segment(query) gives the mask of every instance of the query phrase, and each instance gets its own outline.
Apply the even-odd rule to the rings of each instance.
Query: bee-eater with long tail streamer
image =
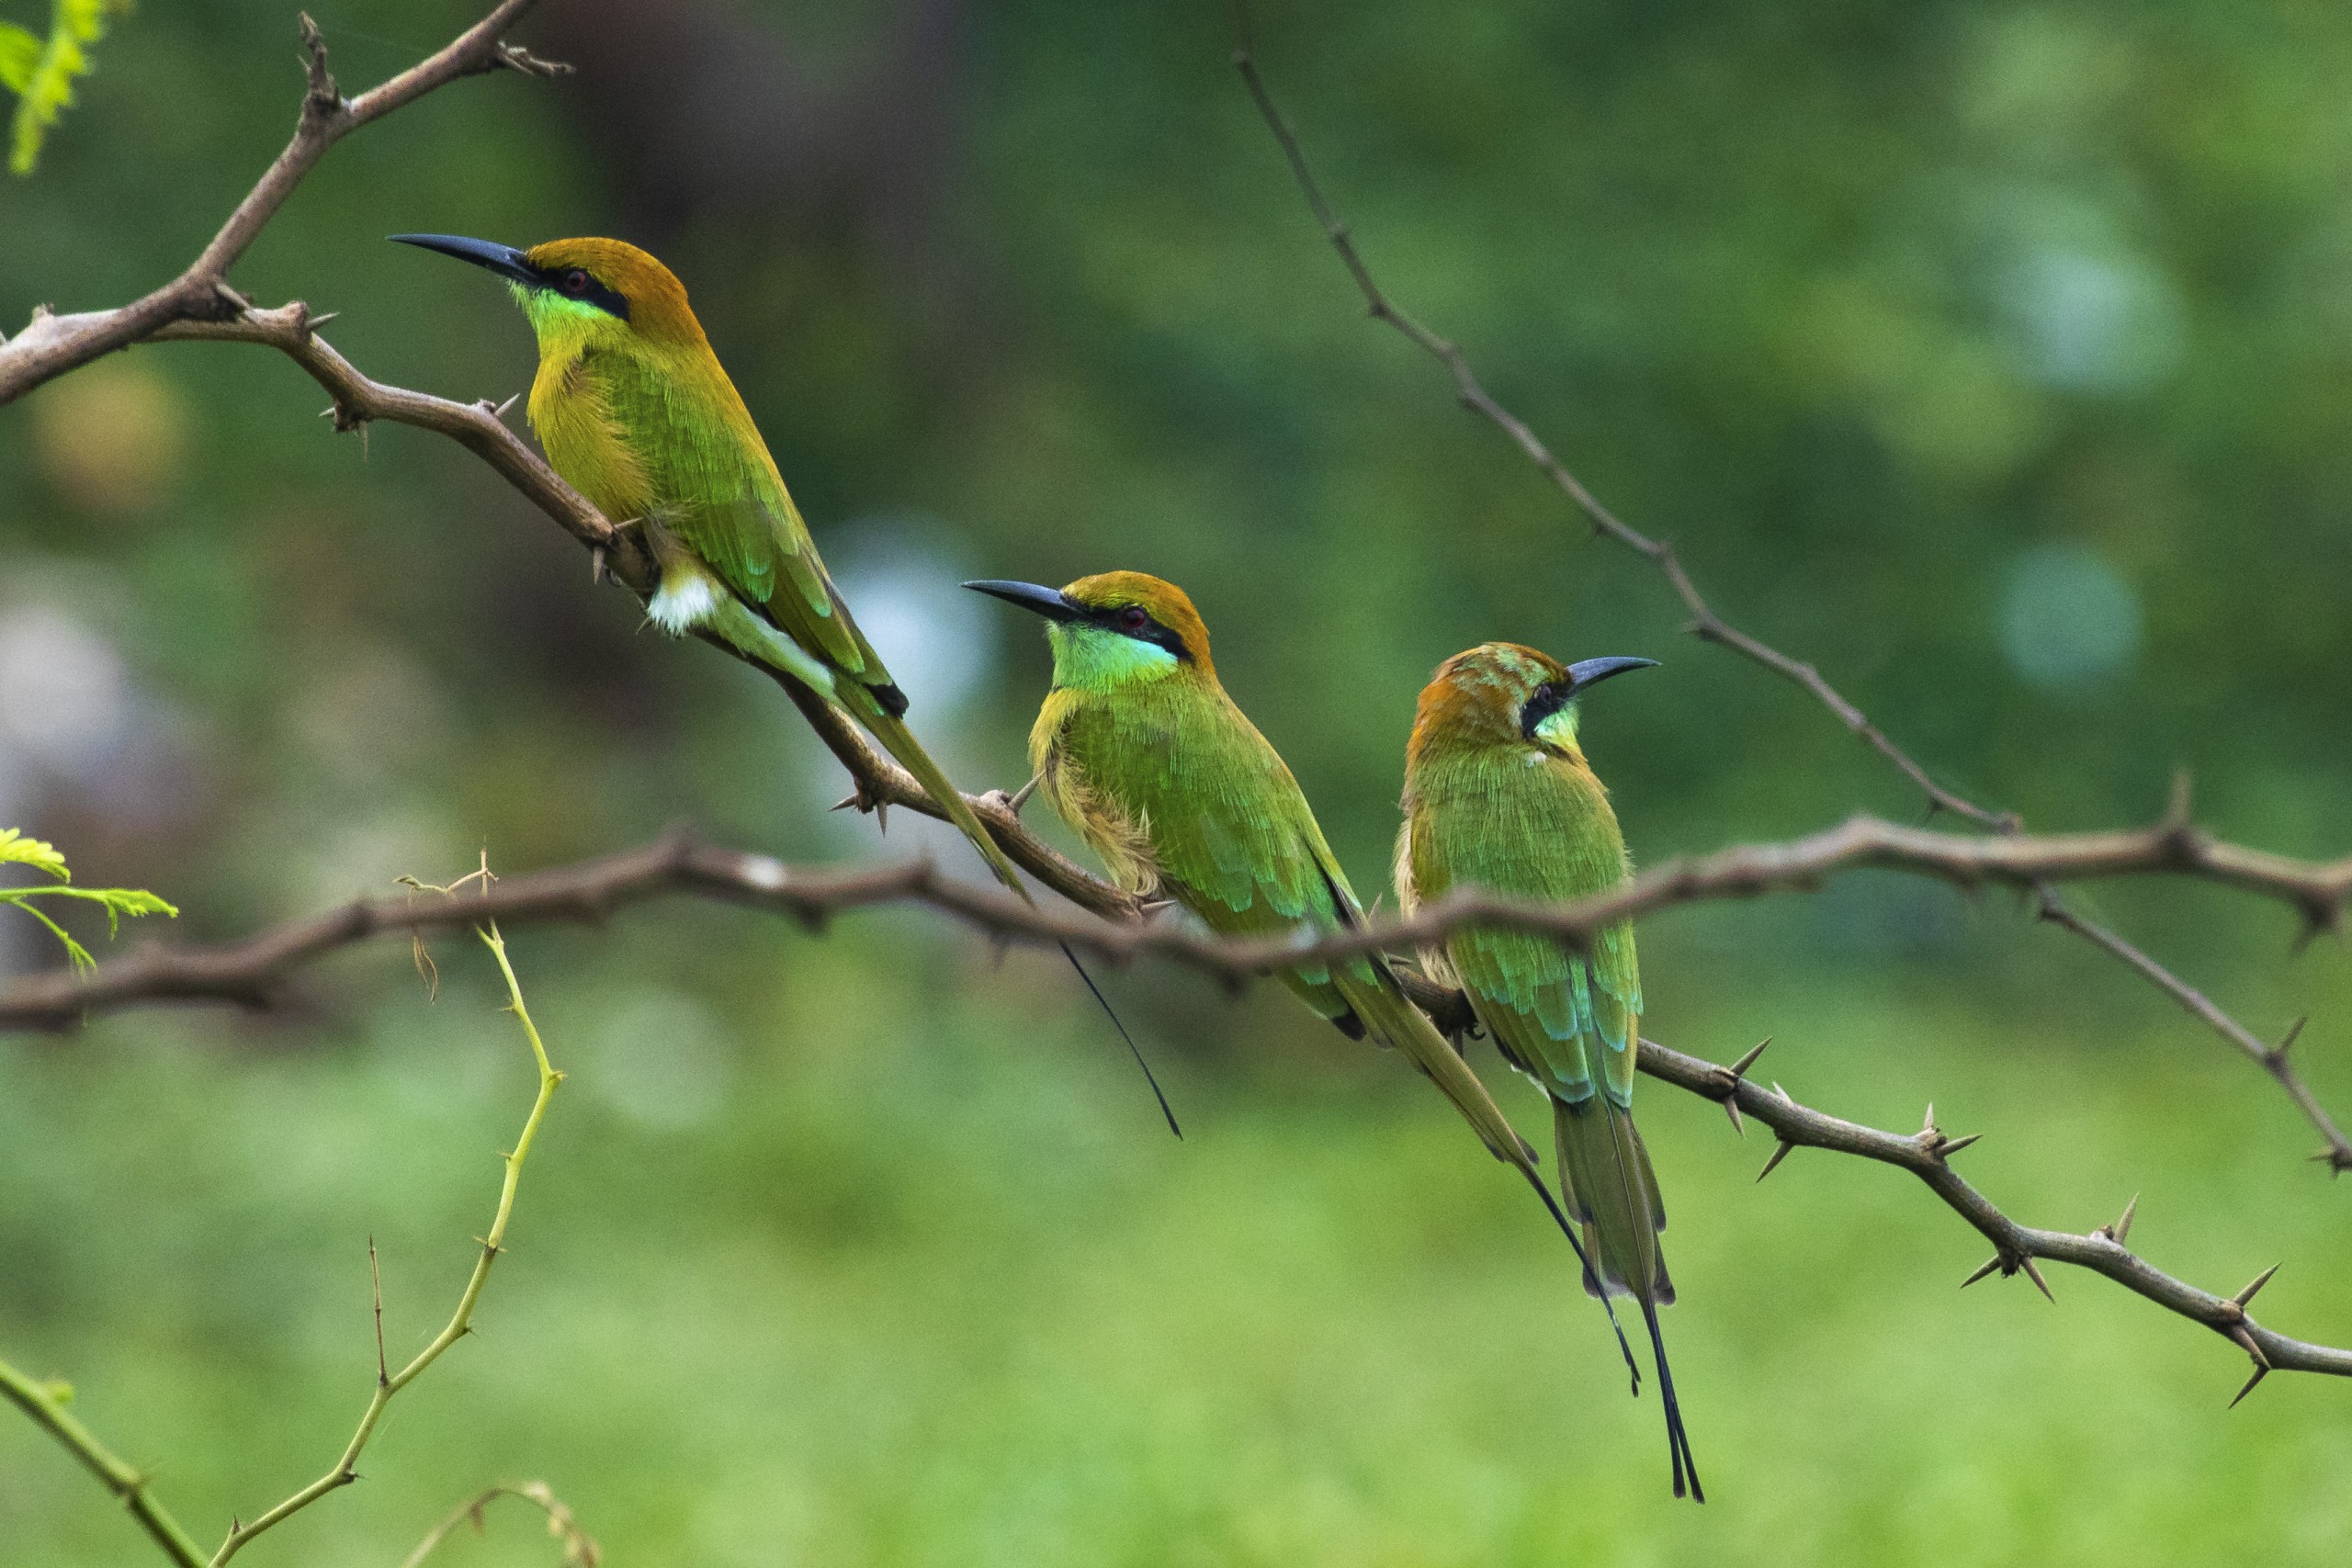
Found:
[[[1045,617],[1054,657],[1054,682],[1029,739],[1041,792],[1102,859],[1115,882],[1136,893],[1165,892],[1220,935],[1266,936],[1299,931],[1329,931],[1361,923],[1363,911],[1289,768],[1219,683],[1205,627],[1189,598],[1176,586],[1143,573],[1120,571],[1084,578],[1061,590],[1010,581],[966,583]],[[1355,1039],[1369,1034],[1400,1051],[1439,1086],[1496,1156],[1522,1172],[1575,1246],[1577,1237],[1544,1184],[1532,1147],[1516,1133],[1468,1065],[1406,997],[1386,961],[1375,953],[1337,962],[1283,967],[1277,976],[1312,1010]]]
[[[526,412],[553,468],[609,518],[639,526],[661,572],[647,614],[672,636],[706,631],[758,663],[790,676],[851,714],[922,786],[1009,889],[1034,903],[1012,862],[903,721],[909,703],[842,601],[750,412],[706,337],[681,283],[659,259],[628,243],[599,237],[554,240],[526,250],[480,240],[439,234],[401,234],[390,238],[474,263],[505,278],[535,332],[540,358]],[[1114,1013],[1113,1020],[1148,1080],[1152,1074]],[[1102,996],[1065,943],[1063,951],[1099,1001]],[[1177,1122],[1155,1080],[1151,1086],[1172,1132]]]
[[[401,234],[391,238],[473,263],[505,278],[536,333],[540,359],[526,411],[554,468],[611,519],[639,525],[662,574],[647,613],[667,633],[710,632],[755,661],[793,677],[854,716],[918,782],[1010,887],[1023,886],[1008,858],[902,721],[909,704],[840,597],[752,416],[706,337],[679,280],[657,258],[628,243],[597,237],[555,240],[526,250],[447,234]]]
[[[1577,698],[1592,684],[1655,660],[1603,657],[1567,666],[1521,645],[1491,643],[1450,659],[1420,694],[1408,749],[1396,884],[1407,908],[1469,886],[1532,899],[1563,902],[1607,892],[1627,880],[1631,864],[1607,794],[1578,748]],[[1675,1494],[1704,1500],[1676,1398],[1656,1309],[1675,1300],[1657,1236],[1666,1222],[1652,1163],[1631,1115],[1642,1002],[1633,927],[1624,920],[1602,929],[1581,953],[1551,935],[1474,927],[1453,932],[1430,966],[1459,980],[1479,1021],[1511,1064],[1543,1088],[1553,1107],[1563,1203],[1584,1229],[1588,1290],[1634,1298],[1650,1335],[1669,1438]]]

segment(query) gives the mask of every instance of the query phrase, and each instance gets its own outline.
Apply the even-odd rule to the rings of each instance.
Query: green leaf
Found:
[[[31,903],[38,897],[64,897],[99,904],[107,911],[110,936],[119,934],[120,919],[154,914],[177,917],[177,908],[149,890],[119,888],[84,888],[52,885],[0,888],[0,905],[18,908],[46,927],[65,946],[70,964],[78,971],[96,967],[96,959],[55,920]],[[0,864],[25,864],[51,875],[59,885],[70,880],[66,861],[51,843],[24,836],[17,829],[0,829]]]
[[[48,842],[24,837],[17,829],[0,829],[0,864],[23,863],[47,873],[61,882],[71,880],[63,856]]]
[[[43,48],[41,38],[28,29],[13,24],[0,23],[0,85],[20,95],[28,89]]]
[[[32,173],[47,133],[63,109],[74,103],[73,83],[90,69],[85,45],[94,43],[104,35],[106,14],[112,9],[128,9],[128,0],[54,0],[51,29],[46,40],[39,43],[28,64],[23,60],[23,43],[0,36],[0,79],[20,96],[12,124],[11,170],[21,175]]]

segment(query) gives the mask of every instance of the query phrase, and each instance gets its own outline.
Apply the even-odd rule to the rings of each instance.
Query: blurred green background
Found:
[[[1541,1216],[1411,1075],[1262,989],[1241,1001],[1165,970],[1107,976],[1187,1119],[1180,1146],[1067,972],[908,912],[851,918],[820,939],[754,914],[672,904],[512,943],[566,1085],[470,1339],[400,1400],[353,1487],[252,1548],[253,1563],[390,1564],[444,1510],[494,1479],[545,1477],[621,1562],[695,1564],[2340,1563],[2352,1548],[2352,1389],[2282,1376],[2226,1415],[2245,1359],[2212,1337],[2085,1275],[1953,1289],[1985,1249],[1905,1177],[1812,1153],[1753,1187],[1768,1143],[1656,1085],[1643,1112],[1673,1210],[1670,1339],[1711,1504],[1672,1505],[1653,1400],[1636,1401]],[[1671,538],[1727,616],[1814,660],[1948,781],[2050,829],[2147,818],[2186,767],[2208,824],[2285,852],[2341,852],[2352,837],[2352,12],[2290,0],[2007,5],[1311,4],[1259,6],[1265,65],[1379,274],[1634,525]],[[674,265],[929,739],[967,784],[1012,783],[1047,666],[1035,628],[948,585],[1147,568],[1193,590],[1229,688],[1292,761],[1362,888],[1381,885],[1413,694],[1440,658],[1490,637],[1668,661],[1589,704],[1586,739],[1643,860],[1919,804],[1800,694],[1692,641],[1656,574],[1601,542],[1351,294],[1233,75],[1226,6],[550,1],[520,36],[578,76],[464,82],[335,149],[236,272],[249,292],[342,311],[329,336],[373,376],[468,399],[527,385],[529,334],[495,284],[381,235],[620,233]],[[828,814],[839,772],[757,676],[652,634],[557,531],[450,443],[397,427],[334,438],[308,378],[261,350],[188,344],[119,355],[0,412],[0,818],[59,841],[85,882],[149,885],[184,907],[172,936],[220,939],[412,874],[530,868],[641,840],[674,820],[802,860],[960,852],[914,825]],[[77,1384],[77,1408],[206,1540],[329,1466],[368,1393],[368,1238],[379,1245],[391,1351],[421,1346],[454,1304],[532,1083],[481,954],[445,941],[436,1003],[392,942],[321,965],[286,1017],[151,1011],[0,1045],[0,1356]],[[2264,1319],[2319,1340],[2352,1339],[2346,1207],[2283,1096],[2154,992],[1997,897],[1864,875],[1812,897],[1669,913],[1643,931],[1653,1035],[1722,1060],[1770,1033],[1766,1075],[1840,1114],[1986,1134],[1963,1168],[2027,1222],[2086,1230],[2142,1194],[2133,1241],[2161,1266],[2222,1291],[2284,1258]],[[150,1],[119,24],[35,178],[0,185],[0,321],[124,300],[183,266],[283,141],[299,92],[290,5]],[[2352,1108],[2352,976],[2333,940],[2290,956],[2290,916],[2205,889],[2098,888],[2086,899],[2269,1037],[2310,1012],[2301,1058],[2324,1100]],[[30,1424],[0,1411],[0,1562],[91,1564],[152,1560],[119,1511]],[[348,88],[420,59],[473,15],[467,5],[311,2]],[[554,1551],[520,1511],[445,1548],[450,1563],[544,1563]],[[0,968],[56,960],[23,924],[0,931]]]

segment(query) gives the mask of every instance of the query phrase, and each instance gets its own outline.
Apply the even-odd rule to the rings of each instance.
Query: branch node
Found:
[[[303,51],[307,85],[303,111],[304,118],[342,111],[344,105],[335,79],[328,69],[328,50],[321,29],[308,13],[300,13],[297,22]]]
[[[2277,1045],[2264,1054],[2265,1065],[2275,1074],[2285,1068],[2290,1050],[2297,1042],[2308,1021],[2308,1014],[2299,1018],[2291,1024]]]
[[[576,68],[570,63],[538,58],[519,45],[500,44],[493,57],[496,64],[529,76],[550,78],[573,74]]]

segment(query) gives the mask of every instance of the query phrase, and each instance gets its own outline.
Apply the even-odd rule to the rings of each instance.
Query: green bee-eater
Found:
[[[1420,694],[1408,750],[1396,885],[1407,908],[1464,886],[1554,902],[1593,896],[1621,885],[1631,874],[1626,849],[1606,792],[1577,746],[1577,697],[1593,683],[1655,660],[1605,657],[1566,666],[1532,648],[1488,643],[1448,660]],[[1633,927],[1622,921],[1600,931],[1583,953],[1544,934],[1472,928],[1453,933],[1430,964],[1459,980],[1482,1024],[1511,1064],[1543,1088],[1554,1109],[1562,1201],[1585,1231],[1588,1290],[1631,1295],[1640,1305],[1651,1337],[1671,1449],[1674,1493],[1703,1499],[1674,1393],[1656,1308],[1675,1299],[1657,1238],[1666,1220],[1651,1160],[1631,1116],[1642,1002]]]
[[[1041,790],[1127,890],[1169,895],[1217,933],[1255,936],[1337,929],[1359,923],[1363,911],[1289,768],[1218,682],[1204,626],[1188,597],[1172,583],[1125,570],[1084,578],[1061,590],[995,580],[965,584],[1045,616],[1054,658],[1054,682],[1031,735],[1030,750]],[[1446,1094],[1496,1156],[1520,1169],[1576,1242],[1538,1173],[1535,1157],[1463,1059],[1405,996],[1385,960],[1370,957],[1283,968],[1277,976],[1315,1011],[1356,1039],[1368,1033],[1402,1052]]]
[[[624,242],[593,237],[552,241],[525,251],[472,238],[410,233],[391,238],[475,263],[505,278],[536,333],[540,360],[526,408],[530,423],[555,469],[609,518],[639,526],[662,574],[647,612],[673,636],[705,629],[757,661],[792,676],[854,716],[912,774],[1008,886],[1028,897],[1012,863],[902,720],[909,704],[834,589],[807,528],[750,413],[705,336],[678,279],[654,256]]]

